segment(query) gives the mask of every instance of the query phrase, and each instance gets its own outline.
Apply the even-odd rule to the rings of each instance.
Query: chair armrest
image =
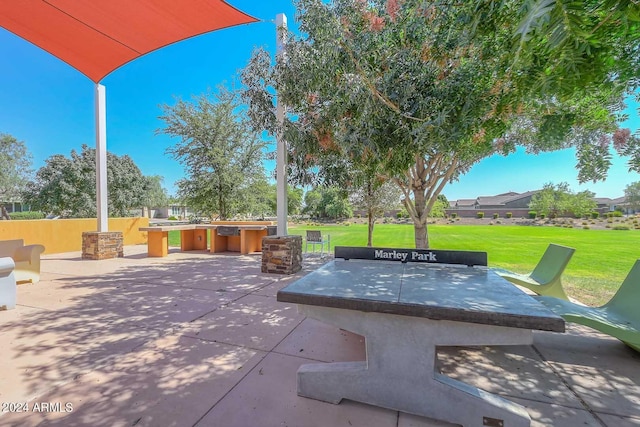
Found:
[[[17,248],[14,252],[13,258],[15,262],[22,261],[27,261],[31,262],[35,256],[39,257],[44,250],[45,249],[43,245],[35,244],[37,245],[29,245]]]
[[[10,275],[13,271],[15,267],[15,263],[11,257],[0,257],[0,277],[5,277]]]

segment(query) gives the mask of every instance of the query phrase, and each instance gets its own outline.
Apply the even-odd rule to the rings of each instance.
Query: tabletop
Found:
[[[438,320],[447,320],[521,328],[565,332],[564,320],[518,288],[485,267],[471,267],[455,265],[403,263],[392,261],[348,260],[336,259],[280,290],[277,296],[278,301],[301,304],[421,317]]]
[[[138,231],[155,232],[176,231],[176,230],[180,231],[187,230],[194,230],[195,226],[192,224],[181,224],[179,225],[170,225],[158,226],[140,227]]]
[[[241,224],[198,224],[196,227],[199,229],[215,229],[221,227],[234,227],[238,229],[249,230],[264,230],[269,227],[266,225],[257,225],[249,224],[245,225]]]

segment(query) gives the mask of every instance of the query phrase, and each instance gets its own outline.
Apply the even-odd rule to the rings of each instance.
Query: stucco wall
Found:
[[[450,217],[452,213],[458,214],[456,215],[463,218],[476,218],[478,212],[484,212],[484,218],[491,219],[494,213],[498,213],[500,218],[505,218],[507,212],[511,212],[513,218],[528,218],[528,213],[531,209],[501,209],[489,208],[483,209],[479,208],[474,210],[458,209],[446,209],[446,215]]]
[[[17,220],[0,221],[0,240],[23,239],[26,245],[31,244],[41,244],[45,246],[45,253],[47,254],[76,251],[82,251],[82,233],[88,231],[97,231],[97,221],[94,217],[89,219]],[[131,218],[109,218],[109,231],[123,231],[124,245],[142,244],[147,242],[146,233],[138,232],[138,227],[147,227],[150,219],[141,217],[133,217]]]

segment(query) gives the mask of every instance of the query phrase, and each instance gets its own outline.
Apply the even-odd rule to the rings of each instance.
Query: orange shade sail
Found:
[[[258,21],[221,0],[2,0],[0,4],[0,26],[45,50],[78,70],[96,83],[117,68],[145,54],[178,41],[215,30],[241,24]]]

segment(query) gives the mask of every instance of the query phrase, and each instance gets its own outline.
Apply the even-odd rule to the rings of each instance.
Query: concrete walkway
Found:
[[[0,426],[102,426],[339,427],[435,427],[449,424],[348,401],[334,405],[296,396],[296,370],[303,363],[362,360],[366,357],[362,337],[301,317],[293,306],[275,301],[276,290],[320,265],[318,258],[305,258],[305,270],[294,277],[261,274],[260,255],[245,256],[172,251],[167,258],[146,258],[146,246],[126,246],[125,258],[101,261],[81,261],[79,252],[43,256],[41,283],[18,286],[18,308],[0,312]],[[442,373],[523,404],[532,416],[532,426],[640,426],[640,356],[616,340],[582,326],[568,325],[567,334],[535,333],[534,346],[443,348],[438,357]]]

